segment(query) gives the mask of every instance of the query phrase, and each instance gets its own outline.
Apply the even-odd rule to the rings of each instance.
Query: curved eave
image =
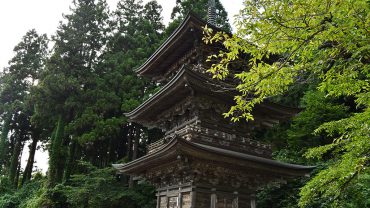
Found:
[[[175,76],[170,81],[151,97],[145,101],[139,106],[131,112],[124,114],[131,120],[140,123],[140,119],[148,119],[151,113],[157,115],[161,110],[154,110],[153,107],[158,107],[165,104],[170,105],[172,100],[174,104],[175,102],[185,98],[181,96],[190,95],[194,91],[200,91],[209,92],[206,94],[211,94],[215,96],[219,95],[220,98],[232,101],[234,95],[229,93],[230,94],[225,94],[217,91],[217,86],[221,87],[222,84],[227,85],[223,83],[219,83],[215,80],[209,79],[204,75],[200,73],[192,71],[185,66],[183,66]],[[177,94],[177,98],[174,98],[173,94]],[[211,86],[214,90],[210,90]]]
[[[184,155],[189,155],[195,158],[216,161],[214,162],[228,163],[233,166],[237,166],[246,170],[262,171],[262,172],[283,177],[306,176],[316,167],[312,166],[305,166],[286,163],[251,155],[215,147],[211,146],[194,143],[186,141],[180,138],[174,138],[166,145],[156,152],[150,154],[125,164],[116,164],[112,166],[120,173],[141,175],[151,168],[159,167],[176,160],[176,159],[179,154]]]
[[[144,109],[156,103],[158,103],[159,99],[159,97],[167,91],[171,90],[171,91],[175,89],[175,85],[177,85],[179,84],[178,80],[184,75],[185,71],[186,70],[180,70],[179,73],[178,72],[174,78],[173,78],[157,92],[145,101],[132,111],[124,114],[126,116],[132,120],[135,120],[139,115],[143,113]]]
[[[155,121],[158,115],[159,114],[168,108],[180,102],[185,98],[193,93],[197,94],[202,93],[205,95],[216,97],[226,103],[233,104],[233,99],[237,92],[229,91],[227,93],[223,92],[224,88],[232,89],[234,86],[209,78],[203,74],[192,70],[185,66],[183,66],[173,78],[164,86],[161,89],[131,112],[125,114],[130,120],[141,124],[146,125],[148,121]],[[267,101],[255,106],[253,113],[255,115],[255,119],[268,124],[267,126],[270,126],[280,121],[289,119],[299,112],[298,109],[284,106]]]
[[[178,54],[180,56],[191,48],[195,39],[189,37],[189,35],[202,37],[202,28],[208,23],[190,12],[183,21],[179,26],[149,58],[139,67],[135,70],[139,75],[151,77],[158,75],[168,68],[169,63],[166,63],[171,60],[177,60],[178,57],[171,58],[174,54]],[[221,30],[211,25],[207,25],[215,30]],[[198,32],[195,32],[194,29],[197,29]]]

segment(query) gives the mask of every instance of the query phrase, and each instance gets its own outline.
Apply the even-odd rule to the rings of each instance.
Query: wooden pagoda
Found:
[[[244,208],[255,207],[254,194],[258,188],[272,182],[283,182],[291,178],[307,175],[311,171],[312,167],[283,163],[271,159],[271,146],[255,140],[250,136],[253,129],[272,125],[282,120],[290,118],[298,112],[294,109],[268,102],[258,105],[253,112],[255,118],[254,122],[246,122],[232,123],[222,117],[222,113],[227,111],[232,104],[234,94],[224,90],[233,86],[229,83],[213,80],[206,72],[207,65],[206,60],[207,56],[220,50],[212,46],[202,43],[202,29],[207,23],[194,15],[189,14],[182,23],[173,33],[137,71],[139,75],[148,77],[164,85],[160,90],[134,110],[126,114],[132,122],[136,122],[148,127],[161,128],[165,133],[164,138],[148,146],[148,151],[147,155],[125,164],[114,164],[119,173],[128,174],[138,179],[145,179],[157,187],[157,208]]]

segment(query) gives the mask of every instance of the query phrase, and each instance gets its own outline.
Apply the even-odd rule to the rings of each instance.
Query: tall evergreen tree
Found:
[[[134,71],[135,67],[137,67],[146,60],[157,47],[163,38],[163,33],[164,27],[162,20],[161,13],[162,9],[156,1],[147,2],[144,6],[141,1],[127,0],[121,0],[118,4],[114,19],[115,32],[107,47],[108,51],[104,56],[104,61],[100,67],[110,71],[104,76],[107,84],[113,89],[114,94],[119,100],[119,105],[116,105],[115,118],[119,118],[124,122],[119,124],[124,127],[121,132],[115,140],[110,136],[111,142],[116,143],[121,140],[120,144],[126,145],[119,150],[117,148],[118,155],[112,156],[118,158],[126,156],[129,160],[138,155],[138,148],[133,148],[139,145],[139,138],[142,136],[145,129],[139,125],[128,123],[123,115],[124,112],[128,112],[132,110],[142,102],[145,95],[149,93],[152,88],[148,80],[138,77]],[[146,141],[143,137],[140,141]]]
[[[113,21],[109,21],[109,14],[104,1],[74,1],[74,7],[71,15],[65,15],[66,21],[60,25],[56,35],[53,39],[55,43],[54,51],[48,63],[37,91],[38,103],[38,110],[34,120],[49,120],[44,124],[49,131],[51,141],[49,149],[50,158],[49,163],[49,183],[52,187],[63,179],[68,179],[70,175],[74,173],[73,167],[77,160],[86,160],[98,167],[105,167],[111,163],[125,156],[138,155],[137,149],[132,147],[137,146],[143,134],[144,129],[136,124],[129,124],[123,114],[137,106],[142,100],[146,91],[148,82],[136,76],[132,70],[148,57],[158,45],[163,27],[160,16],[161,8],[156,2],[150,2],[143,6],[141,2],[129,1],[123,1],[119,3]],[[129,141],[134,141],[128,146]]]
[[[36,128],[32,125],[30,120],[34,106],[30,103],[31,98],[30,94],[32,89],[36,84],[43,69],[47,53],[47,39],[46,35],[38,35],[35,30],[30,30],[23,36],[22,40],[14,49],[15,55],[10,61],[9,66],[4,72],[2,76],[1,91],[0,97],[1,101],[1,118],[3,122],[2,131],[2,136],[0,142],[0,167],[6,167],[10,181],[15,185],[18,183],[20,167],[20,157],[26,140],[37,146],[38,137]],[[31,167],[33,165],[34,155],[30,154],[28,161]],[[26,172],[29,178],[33,168],[29,167]]]
[[[35,118],[49,120],[49,129],[53,132],[51,137],[49,153],[50,157],[49,162],[49,183],[52,187],[58,182],[62,182],[66,167],[71,167],[66,164],[70,153],[69,148],[71,144],[75,145],[72,132],[68,132],[68,125],[72,123],[84,111],[86,104],[94,98],[92,97],[88,98],[88,93],[91,89],[96,87],[95,78],[98,77],[96,66],[100,55],[103,51],[106,41],[106,36],[109,27],[108,24],[109,13],[105,0],[75,0],[71,9],[71,14],[64,15],[65,21],[60,23],[56,35],[52,38],[55,43],[53,53],[47,64],[46,71],[43,75],[37,92],[38,98],[38,113]]]

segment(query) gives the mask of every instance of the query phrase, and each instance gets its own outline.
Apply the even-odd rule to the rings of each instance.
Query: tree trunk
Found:
[[[48,183],[49,187],[53,187],[58,183],[62,182],[65,167],[67,151],[64,142],[64,121],[61,115],[58,120],[56,128],[53,134],[53,136],[51,140],[51,147],[49,151],[49,168],[48,173],[49,171]]]
[[[113,137],[112,136],[109,140],[109,144],[107,154],[106,160],[106,164],[105,164],[106,166],[110,163],[114,161],[116,161],[115,154],[115,143],[114,145],[115,138]]]
[[[127,142],[128,144],[128,135],[127,137],[129,130],[126,124],[126,126],[122,129],[121,137],[123,137],[124,138],[119,141],[119,144],[117,144],[119,148],[116,147],[117,154],[116,158],[119,159],[121,159],[127,157],[128,147]]]
[[[133,131],[132,127],[129,127],[129,129],[127,135],[127,157],[128,161],[131,161],[132,159],[132,138],[133,140],[132,135]]]
[[[5,119],[1,133],[0,140],[0,175],[3,174],[3,167],[6,166],[7,157],[8,151],[8,136],[10,128],[10,118],[9,116],[5,118]]]
[[[138,149],[140,136],[138,131],[137,126],[134,126],[134,128],[132,136],[134,137],[133,152],[132,156],[132,160],[134,160],[138,158],[138,152],[139,154]]]
[[[18,165],[16,171],[16,175],[14,180],[14,184],[17,189],[19,187],[18,184],[20,176],[21,166],[21,162],[20,160],[22,156],[22,154],[20,154],[19,159]],[[23,148],[21,148],[21,152],[23,152]]]
[[[136,125],[133,125],[132,132],[131,130],[130,140],[134,142],[133,144],[132,151],[132,160],[133,160],[137,159],[138,155],[138,150],[140,135],[139,130],[138,130]],[[133,176],[130,176],[129,183],[129,187],[133,187],[134,185]]]
[[[64,181],[67,181],[69,178],[72,172],[72,168],[74,167],[75,161],[76,151],[78,143],[74,140],[72,140],[69,150],[68,160],[66,166],[66,168],[64,176]]]
[[[136,157],[135,153],[134,152],[134,145],[136,144],[133,144],[134,136],[134,130],[135,132],[134,125],[132,124],[128,127],[130,128],[128,132],[128,161],[130,161],[134,159],[134,155]],[[131,175],[129,179],[129,186],[131,189],[134,185],[133,176]]]
[[[14,186],[18,185],[14,183],[16,183],[16,176],[19,163],[21,150],[22,150],[22,143],[20,138],[17,138],[16,141],[16,143],[14,147],[9,168],[9,179]]]
[[[22,185],[26,183],[28,181],[30,181],[32,173],[34,162],[35,154],[37,146],[38,140],[38,138],[34,137],[32,142],[29,146],[29,156],[27,162],[27,164],[24,171],[22,181]]]

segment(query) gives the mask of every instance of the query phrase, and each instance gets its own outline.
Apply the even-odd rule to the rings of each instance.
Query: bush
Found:
[[[20,197],[7,197],[6,200],[7,207],[33,208],[103,208],[116,208],[120,207],[131,208],[155,208],[155,191],[153,187],[145,183],[138,185],[131,189],[124,185],[124,184],[120,179],[116,177],[114,168],[99,169],[86,162],[78,162],[76,167],[79,171],[80,174],[73,174],[70,179],[62,184],[58,184],[54,188],[48,189],[42,187],[38,187],[38,191],[33,190],[28,193],[32,195],[23,199],[23,203],[19,202]],[[19,191],[17,192],[24,192],[27,190]],[[1,205],[0,207],[6,207]]]

